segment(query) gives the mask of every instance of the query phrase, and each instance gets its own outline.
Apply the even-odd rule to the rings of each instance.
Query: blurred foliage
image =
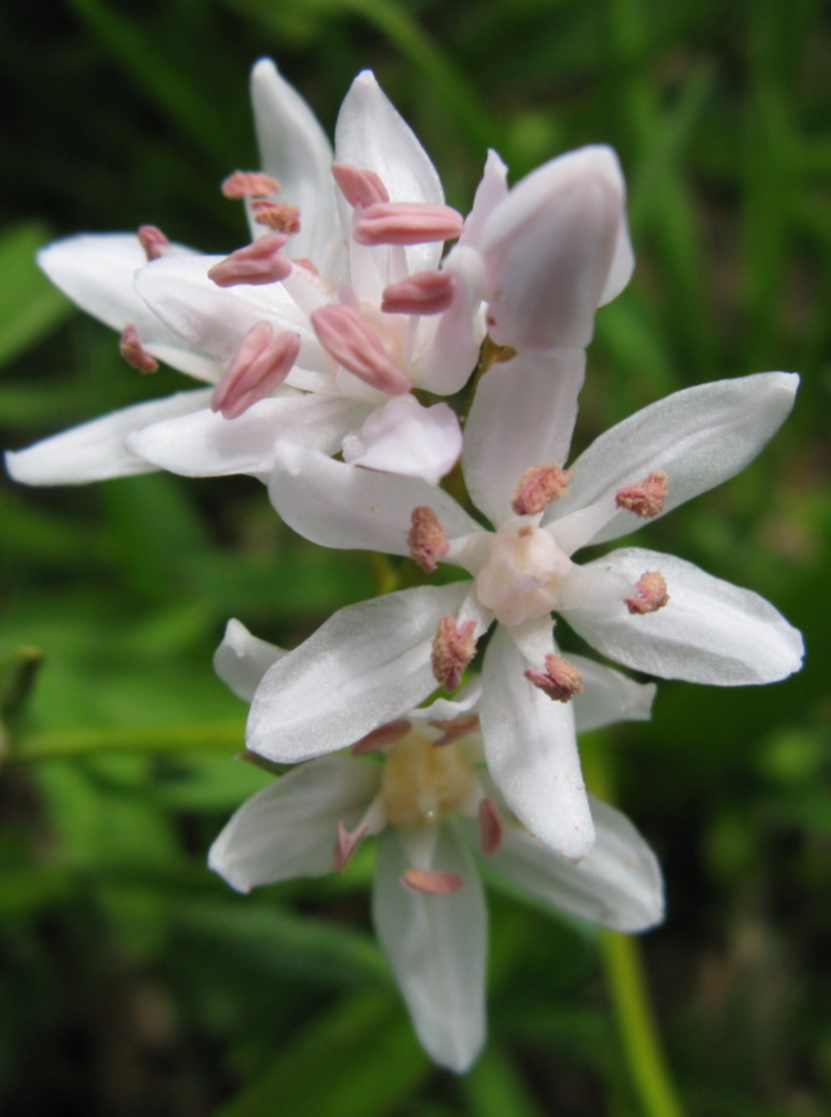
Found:
[[[33,250],[52,236],[156,223],[177,239],[214,252],[239,245],[242,215],[216,188],[230,170],[257,165],[245,82],[252,61],[269,52],[330,128],[352,76],[370,66],[438,164],[450,201],[466,209],[489,144],[501,151],[515,179],[556,152],[591,141],[613,143],[627,172],[638,269],[627,293],[599,314],[577,444],[660,395],[692,383],[772,368],[800,369],[804,380],[794,417],[746,474],[651,528],[646,545],[675,552],[769,597],[807,634],[808,669],[777,687],[731,691],[662,684],[653,722],[590,738],[614,768],[619,800],[660,853],[668,880],[668,924],[642,942],[655,1006],[687,1112],[715,1117],[809,1117],[831,1106],[831,837],[829,648],[831,231],[831,22],[820,0],[674,0],[233,0],[57,0],[46,23],[36,6],[13,0],[0,8],[0,88],[6,108],[0,148],[0,417],[4,447],[16,448],[82,419],[179,386],[174,373],[139,379],[121,361],[109,332],[74,312],[32,265]],[[604,990],[596,940],[493,892],[489,1046],[472,1073],[460,1081],[432,1068],[418,1048],[368,924],[365,859],[338,881],[302,882],[239,898],[205,869],[206,850],[230,812],[269,777],[239,760],[245,710],[213,676],[209,660],[227,619],[237,614],[256,634],[292,646],[337,607],[373,593],[373,574],[361,557],[320,551],[293,537],[274,517],[257,482],[238,479],[192,482],[155,474],[80,490],[24,490],[4,480],[0,662],[3,774],[0,784],[0,1091],[3,1112],[25,1115],[383,1117],[637,1114]]]

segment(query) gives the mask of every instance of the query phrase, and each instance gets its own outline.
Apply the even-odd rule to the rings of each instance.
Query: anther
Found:
[[[401,884],[410,891],[429,894],[449,894],[460,890],[463,886],[463,878],[456,873],[410,868],[399,878]]]
[[[549,653],[545,658],[543,672],[529,667],[524,673],[526,678],[554,701],[567,702],[583,691],[583,681],[579,670],[561,656]]]
[[[480,843],[482,850],[485,854],[494,854],[501,848],[504,832],[504,827],[500,811],[495,801],[486,797],[480,801],[478,811],[478,820],[480,836]]]
[[[417,203],[393,203],[377,202],[357,211],[353,231],[354,238],[358,243],[369,246],[386,245],[406,246],[445,241],[459,237],[463,228],[464,221],[460,213],[448,206]]]
[[[402,395],[409,391],[411,384],[401,369],[393,362],[377,336],[364,322],[359,313],[351,307],[332,305],[319,308],[311,313],[311,322],[317,336],[323,346],[337,362],[372,387],[391,395]]]
[[[300,211],[297,207],[279,204],[268,200],[258,199],[252,202],[251,207],[255,223],[262,225],[275,231],[290,235],[298,232],[301,226],[300,217]]]
[[[433,573],[437,568],[437,558],[448,554],[449,546],[442,526],[435,512],[428,506],[420,506],[413,509],[411,516],[411,527],[407,534],[407,540],[413,560],[426,572]]]
[[[339,820],[334,851],[334,868],[336,872],[341,872],[345,869],[355,852],[362,839],[368,831],[368,823],[362,822],[352,831],[347,830],[343,822]]]
[[[285,279],[292,271],[292,261],[280,253],[289,238],[285,233],[270,233],[234,252],[208,271],[208,278],[221,287],[230,287],[238,284],[259,285],[275,282]]]
[[[465,669],[474,658],[476,650],[476,641],[473,635],[476,623],[471,619],[459,625],[451,615],[444,615],[439,622],[432,646],[432,668],[435,679],[450,692],[458,687]]]
[[[630,614],[637,615],[643,615],[655,612],[665,606],[669,600],[666,581],[658,571],[648,571],[643,574],[635,585],[636,593],[631,597],[624,600]]]
[[[236,171],[225,179],[220,186],[224,196],[229,199],[242,199],[248,197],[265,197],[278,192],[280,188],[280,183],[272,177],[262,172],[250,172]]]
[[[211,402],[211,409],[222,414],[227,419],[235,419],[255,403],[269,395],[283,382],[293,366],[299,354],[301,342],[298,334],[286,331],[276,336],[270,323],[262,320],[249,330],[239,347],[230,366],[214,391]]]
[[[140,340],[135,324],[127,324],[123,330],[120,341],[120,352],[122,357],[133,367],[143,373],[153,373],[159,370],[159,363],[144,346]]]
[[[169,246],[169,239],[158,227],[150,225],[143,225],[138,230],[138,237],[149,262],[161,257]]]
[[[632,485],[624,487],[617,491],[615,501],[618,508],[625,508],[641,518],[652,518],[663,511],[668,492],[668,481],[667,474],[662,471],[655,471],[643,480]]]
[[[543,511],[549,504],[566,494],[571,473],[554,464],[531,467],[524,472],[512,500],[512,508],[516,515],[534,515]]]
[[[451,306],[455,291],[455,280],[452,274],[437,270],[429,270],[412,275],[395,284],[389,286],[383,291],[381,308],[382,312],[397,314],[433,315],[441,313]]]
[[[399,719],[379,727],[364,736],[351,747],[351,753],[356,756],[363,756],[382,749],[386,747],[405,736],[411,730],[411,723],[406,719]]]
[[[376,173],[369,170],[363,170],[348,164],[335,162],[332,166],[332,170],[336,183],[347,202],[354,207],[365,207],[378,202],[389,202],[389,195],[381,179]]]
[[[479,716],[475,714],[467,714],[448,720],[435,719],[428,722],[432,727],[442,731],[442,736],[432,742],[433,747],[441,747],[452,744],[478,730],[480,722]]]

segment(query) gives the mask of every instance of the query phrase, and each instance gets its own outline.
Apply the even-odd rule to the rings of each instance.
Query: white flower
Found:
[[[687,389],[652,405],[611,430],[564,471],[582,373],[582,355],[564,352],[521,356],[491,368],[481,380],[466,428],[463,464],[470,496],[497,528],[484,529],[447,493],[418,482],[355,469],[299,447],[279,449],[280,483],[271,487],[271,498],[284,519],[304,536],[324,545],[415,556],[427,568],[443,560],[465,568],[472,580],[407,590],[345,608],[267,672],[250,708],[247,747],[275,761],[294,762],[337,749],[423,702],[439,680],[455,686],[480,634],[498,622],[483,659],[482,729],[487,766],[511,809],[526,827],[564,855],[577,860],[591,849],[593,833],[577,755],[571,696],[579,690],[581,667],[563,659],[553,639],[551,613],[558,613],[597,650],[625,665],[658,676],[719,685],[759,684],[781,679],[801,666],[802,638],[771,605],[752,592],[730,585],[673,556],[627,547],[579,566],[572,557],[576,549],[623,535],[740,471],[755,455],[788,415],[799,379],[793,374],[769,373]]]
[[[651,850],[623,815],[595,799],[591,804],[598,836],[594,851],[576,867],[529,834],[508,814],[478,761],[482,752],[475,708],[480,689],[477,684],[454,701],[441,699],[428,708],[415,710],[356,745],[353,755],[341,753],[302,764],[254,796],[238,810],[210,849],[209,865],[239,891],[300,876],[319,876],[344,867],[364,835],[380,834],[372,901],[374,925],[410,1012],[419,1039],[435,1061],[459,1073],[469,1068],[484,1042],[487,917],[482,888],[470,845],[481,850],[494,869],[537,900],[567,913],[621,931],[642,931],[663,919],[663,891],[660,870]],[[215,661],[218,671],[241,697],[250,697],[271,660],[276,662],[283,653],[254,638],[237,622],[231,621]],[[384,756],[383,764],[363,756],[370,750]]]

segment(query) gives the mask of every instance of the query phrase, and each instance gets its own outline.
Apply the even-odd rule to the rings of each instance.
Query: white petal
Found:
[[[380,769],[375,765],[351,756],[338,755],[324,758],[296,768],[257,793],[236,812],[210,848],[208,865],[238,891],[247,892],[253,887],[301,876],[319,876],[333,870],[338,821],[343,821],[348,830],[356,825],[377,791]]]
[[[485,971],[487,948],[487,914],[479,875],[470,853],[450,826],[441,827],[434,856],[435,869],[459,874],[464,880],[463,888],[451,894],[435,895],[412,892],[400,885],[400,878],[410,865],[395,831],[387,830],[381,838],[373,897],[373,918],[378,938],[388,958],[408,1008],[420,1043],[437,1063],[460,1074],[467,1070],[476,1058],[485,1039]]]
[[[618,233],[623,217],[621,176],[616,156],[608,147],[588,147],[556,159],[535,170],[512,189],[506,200],[493,210],[484,230],[482,248],[490,289],[488,316],[489,333],[497,343],[520,349],[584,348],[592,338],[595,312],[604,295],[617,248]]]
[[[405,556],[411,552],[407,540],[413,509],[420,506],[431,507],[443,525],[448,539],[474,531],[478,526],[447,493],[416,478],[398,477],[337,462],[319,453],[282,442],[274,448],[275,471],[269,486],[270,499],[281,517],[299,534],[323,546],[345,549],[367,549]]]
[[[476,191],[472,208],[465,221],[464,229],[459,241],[459,245],[469,246],[475,249],[480,249],[486,223],[493,209],[508,196],[507,175],[507,167],[496,151],[490,149],[488,153],[482,177]]]
[[[38,253],[38,263],[50,280],[84,310],[119,332],[128,324],[135,324],[141,343],[160,360],[201,380],[213,381],[217,374],[215,363],[204,354],[196,351],[163,324],[133,289],[136,271],[147,264],[147,258],[136,234],[77,234],[52,244]],[[176,247],[177,258],[187,258],[189,251]]]
[[[627,510],[615,511],[614,496],[618,489],[645,479],[654,471],[666,471],[669,491],[662,514],[737,474],[757,455],[791,411],[799,379],[795,374],[771,372],[696,386],[671,395],[633,415],[598,438],[574,463],[569,493],[551,509],[551,519],[557,518],[557,534],[570,529],[562,521],[567,515],[586,516],[590,507],[599,517],[573,535],[577,545],[607,541],[637,529],[644,521]],[[606,525],[597,530],[598,521]]]
[[[414,396],[407,394],[392,398],[383,406],[372,411],[352,440],[344,443],[344,458],[347,463],[386,473],[419,478],[432,485],[437,485],[441,478],[453,468],[462,451],[462,434],[456,414],[447,404],[441,403],[428,407],[422,406]]]
[[[283,437],[329,453],[337,451],[344,433],[364,416],[365,408],[348,400],[304,394],[282,389],[278,396],[260,401],[238,417],[230,420],[204,406],[198,411],[180,418],[157,424],[131,436],[127,444],[133,453],[160,468],[186,476],[269,475],[274,467],[276,442]]]
[[[324,274],[332,275],[335,254],[342,242],[336,206],[334,181],[331,172],[333,157],[332,147],[316,117],[306,102],[280,74],[272,61],[264,57],[254,66],[251,78],[251,91],[262,169],[281,183],[279,202],[300,208],[301,230],[290,239],[286,252],[295,258],[306,257],[314,261]],[[262,226],[254,226],[252,231],[263,233],[269,231]]]
[[[506,825],[501,849],[488,857],[488,863],[519,887],[546,903],[583,919],[623,932],[643,931],[662,921],[664,914],[663,882],[659,865],[651,849],[625,816],[592,796],[590,801],[597,837],[593,850],[578,864],[571,863],[516,825]]]
[[[467,582],[437,587],[423,587],[397,592],[341,609],[297,649],[284,657],[266,673],[251,705],[246,742],[249,749],[277,762],[294,762],[350,745],[375,728],[403,716],[427,697],[436,686],[431,667],[431,646],[440,616],[457,612],[467,592]]]
[[[573,698],[577,733],[585,732],[623,721],[645,721],[650,719],[652,706],[657,689],[655,683],[639,684],[621,673],[587,658],[568,652],[565,657],[580,671],[583,679],[584,691]]]
[[[525,826],[549,846],[571,860],[577,861],[586,856],[594,841],[594,831],[578,756],[573,711],[569,703],[553,702],[523,676],[527,665],[504,627],[499,625],[486,653],[483,669],[483,696],[479,707],[487,762],[490,773],[511,809]]]
[[[176,416],[189,414],[207,407],[211,394],[209,390],[200,389],[146,402],[128,407],[46,439],[22,451],[6,453],[5,460],[7,471],[18,482],[33,485],[78,484],[149,472],[157,468],[128,451],[124,443],[131,433]]]
[[[581,568],[587,575],[594,571],[622,578],[632,585],[647,571],[660,571],[666,582],[670,602],[655,613],[631,616],[623,602],[604,601],[562,611],[572,628],[603,654],[631,668],[656,676],[724,686],[763,684],[780,680],[801,668],[803,639],[772,605],[753,592],[708,575],[692,564],[673,556],[635,548],[621,549]]]
[[[227,624],[223,639],[213,656],[213,665],[217,674],[236,695],[250,702],[266,671],[285,654],[285,650],[252,635],[242,623],[232,618]]]
[[[567,456],[577,412],[577,398],[584,379],[585,354],[581,349],[520,354],[508,362],[494,364],[480,380],[465,428],[463,467],[469,491],[474,502],[497,525],[511,515],[511,500],[526,469],[534,465],[562,464]]]

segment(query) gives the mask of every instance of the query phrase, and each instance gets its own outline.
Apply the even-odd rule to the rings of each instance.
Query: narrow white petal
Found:
[[[696,566],[674,556],[628,547],[583,566],[582,571],[624,579],[633,586],[646,571],[658,571],[666,581],[670,602],[652,614],[630,615],[624,603],[606,600],[563,611],[570,625],[598,651],[629,667],[657,676],[724,686],[759,684],[777,681],[800,669],[804,645],[800,633],[768,602],[756,594],[705,573]]]
[[[479,705],[486,758],[490,773],[511,809],[525,826],[541,840],[570,860],[577,861],[586,856],[594,841],[594,831],[578,756],[573,711],[570,704],[552,701],[523,676],[527,664],[504,627],[498,626],[486,654],[483,669],[483,697]]]
[[[333,157],[332,147],[316,117],[306,102],[280,74],[272,61],[264,57],[255,64],[251,77],[251,91],[262,169],[280,182],[279,202],[300,208],[301,230],[290,239],[286,252],[295,258],[306,257],[314,261],[324,274],[331,275],[334,257],[341,240],[331,168]],[[263,226],[254,226],[252,232],[268,232]]]
[[[642,481],[653,472],[664,471],[668,479],[668,494],[662,514],[737,474],[756,456],[786,418],[792,407],[799,380],[796,374],[771,372],[696,386],[671,395],[633,415],[601,436],[574,462],[569,493],[551,509],[548,518],[559,521],[568,516],[585,519],[585,527],[579,529],[579,545],[604,542],[635,530],[645,522],[627,510],[615,510],[614,497],[619,488]]]
[[[338,821],[351,830],[358,822],[378,789],[380,768],[370,763],[350,756],[339,755],[325,758],[297,767],[254,795],[234,814],[209,850],[208,865],[238,891],[247,892],[253,887],[301,876],[319,876],[333,870]]]
[[[285,650],[252,635],[242,623],[232,618],[227,624],[222,641],[214,654],[213,665],[217,674],[238,697],[250,702],[266,671],[285,654]]]
[[[385,405],[372,410],[361,428],[344,445],[344,458],[347,463],[382,472],[421,479],[435,486],[456,464],[462,449],[462,434],[456,414],[447,404],[440,403],[426,408],[411,394],[391,398]]]
[[[367,549],[406,556],[411,551],[407,540],[413,509],[420,506],[431,507],[444,527],[446,537],[451,538],[476,530],[478,526],[446,492],[416,478],[399,477],[337,462],[320,453],[298,446],[281,443],[274,448],[275,471],[269,486],[270,499],[281,517],[298,533],[320,545],[344,549]]]
[[[187,415],[207,407],[211,392],[201,389],[182,393],[128,407],[46,439],[20,452],[7,452],[4,462],[10,475],[19,482],[32,485],[51,485],[78,484],[149,472],[157,467],[131,453],[125,446],[125,441],[131,433],[180,415]]]
[[[585,732],[622,721],[645,721],[650,719],[653,701],[657,691],[655,683],[639,684],[621,673],[585,657],[567,652],[566,657],[580,672],[583,679],[584,691],[573,698],[577,733]]]
[[[488,857],[488,863],[517,886],[545,903],[586,920],[623,932],[643,931],[662,921],[664,914],[663,882],[659,865],[651,849],[624,815],[593,797],[589,798],[597,836],[593,850],[578,864],[574,865],[517,825],[506,825],[501,849]]]
[[[269,475],[274,467],[276,442],[286,437],[326,453],[337,451],[344,433],[363,417],[365,408],[348,400],[297,393],[284,387],[279,395],[258,402],[237,418],[226,419],[205,405],[199,410],[181,418],[158,423],[131,436],[127,444],[134,454],[160,468],[186,476]]]
[[[266,673],[251,705],[246,742],[249,749],[277,762],[294,762],[350,745],[375,728],[402,716],[419,704],[437,687],[431,668],[431,650],[438,620],[444,614],[455,614],[466,596],[467,582],[438,587],[423,587],[397,592],[341,609],[298,648],[284,657]]]
[[[495,364],[480,380],[465,428],[463,467],[469,491],[474,502],[497,525],[511,515],[511,501],[524,471],[533,465],[563,464],[567,456],[577,413],[577,399],[585,374],[585,354],[582,349],[521,353],[508,362]]]
[[[467,1070],[476,1058],[485,1039],[485,972],[487,949],[487,915],[481,883],[471,854],[451,827],[442,826],[434,852],[434,869],[459,874],[465,883],[457,893],[439,895],[411,892],[400,885],[400,876],[411,866],[396,832],[388,829],[381,838],[373,897],[373,918],[379,941],[387,956],[406,1003],[421,1044],[436,1062],[460,1074]]]
[[[497,152],[491,149],[488,153],[482,177],[476,191],[471,211],[466,218],[463,232],[458,244],[476,249],[480,248],[487,221],[491,213],[508,195],[507,176],[507,167]]]

